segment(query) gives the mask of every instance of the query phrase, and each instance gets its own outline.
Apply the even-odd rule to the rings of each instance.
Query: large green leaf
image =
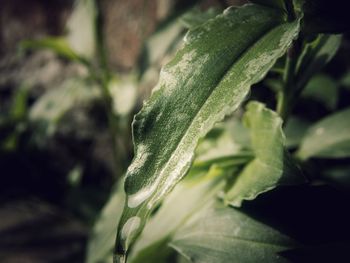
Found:
[[[251,142],[255,157],[243,170],[238,176],[230,190],[226,193],[225,201],[235,206],[240,206],[243,200],[252,200],[259,194],[272,189],[279,185],[297,184],[305,181],[298,168],[293,163],[288,153],[284,147],[285,141],[285,137],[282,130],[282,119],[274,112],[266,108],[263,103],[254,102],[250,102],[247,107],[247,112],[245,113],[243,121],[250,130]]]
[[[177,231],[173,241],[170,245],[192,262],[209,263],[213,262],[217,263],[238,262],[242,263],[265,262],[289,262],[279,254],[277,254],[287,249],[293,247],[293,241],[289,238],[276,230],[255,220],[233,208],[220,205],[216,205],[206,210],[202,211],[200,216],[195,217]]]
[[[117,254],[124,255],[143,228],[150,212],[186,173],[190,166],[198,140],[208,132],[216,122],[222,120],[224,116],[234,111],[245,98],[251,85],[261,80],[279,57],[283,55],[290,44],[299,32],[299,21],[290,22],[284,22],[283,17],[277,10],[255,5],[247,5],[237,9],[228,9],[224,13],[196,28],[187,34],[184,47],[177,53],[173,60],[162,69],[159,82],[152,95],[141,111],[135,117],[133,124],[133,136],[135,148],[135,157],[127,172],[125,183],[127,198],[122,218],[119,225],[116,250]]]
[[[302,159],[307,159],[311,157],[336,158],[342,157],[346,157],[350,156],[350,107],[344,110],[336,113],[323,119],[312,126],[308,130],[302,142],[299,150],[297,156]]]

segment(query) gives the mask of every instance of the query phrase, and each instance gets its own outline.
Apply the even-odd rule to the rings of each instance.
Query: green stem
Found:
[[[283,85],[282,90],[278,93],[277,98],[277,105],[276,112],[281,116],[285,124],[293,108],[297,98],[299,95],[297,91],[297,86],[295,82],[296,68],[299,56],[301,52],[302,43],[302,39],[298,39],[294,41],[290,49],[288,50],[283,78]]]

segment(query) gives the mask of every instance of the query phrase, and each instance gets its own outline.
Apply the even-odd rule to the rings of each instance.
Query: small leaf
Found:
[[[238,262],[242,263],[259,262],[289,262],[284,258],[278,254],[294,246],[293,241],[288,237],[282,234],[276,230],[253,219],[237,210],[237,209],[216,204],[216,205],[200,213],[200,215],[195,217],[177,231],[173,240],[170,245],[180,253],[192,262],[209,263],[213,262],[217,263]]]
[[[338,87],[336,81],[334,80],[330,77],[326,75],[317,75],[312,78],[306,86],[302,93],[303,98],[304,97],[313,99],[324,104],[328,109],[333,110],[336,108],[338,100]]]
[[[341,41],[341,35],[324,35],[320,34],[313,42],[306,44],[300,57],[297,62],[296,77],[296,82],[298,86],[297,85],[296,89],[302,90],[314,74],[319,72],[335,55],[340,45]]]
[[[135,148],[135,157],[127,172],[125,183],[127,198],[122,218],[119,225],[116,248],[117,254],[124,255],[142,230],[150,213],[183,177],[190,167],[198,140],[204,136],[216,123],[235,110],[244,99],[248,92],[251,85],[261,80],[279,57],[283,55],[290,44],[299,32],[299,21],[290,22],[283,22],[283,16],[276,10],[256,5],[247,5],[237,9],[228,9],[224,13],[196,28],[187,34],[184,47],[178,52],[173,60],[162,69],[159,83],[153,91],[151,98],[145,103],[141,112],[136,115],[133,124],[133,136]]]
[[[323,119],[310,127],[307,132],[302,142],[299,150],[297,154],[298,157],[304,160],[311,157],[328,158],[335,158],[346,157],[350,156],[350,107],[344,110],[331,115]]]
[[[272,189],[279,185],[297,184],[305,181],[298,168],[293,163],[288,153],[284,147],[285,141],[285,137],[282,130],[282,119],[274,112],[266,108],[263,104],[256,102],[250,102],[247,107],[247,111],[244,116],[243,121],[250,130],[251,142],[255,157],[243,170],[238,176],[230,190],[226,193],[225,201],[235,206],[240,206],[242,201],[255,199],[256,196]]]

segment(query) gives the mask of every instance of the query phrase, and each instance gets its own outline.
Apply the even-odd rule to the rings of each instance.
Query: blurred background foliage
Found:
[[[0,248],[0,262],[84,262],[88,238],[94,223],[117,181],[123,174],[132,157],[132,146],[130,126],[134,114],[138,111],[156,83],[161,65],[165,64],[179,46],[187,29],[193,27],[214,16],[229,5],[239,5],[246,1],[205,0],[201,1],[161,0],[150,1],[144,0],[103,0],[99,1],[87,0],[76,1],[70,0],[0,0],[0,7]],[[350,99],[350,48],[349,35],[345,35],[339,53],[327,67],[310,81],[285,129],[288,147],[295,150],[311,123],[348,106]],[[348,158],[325,161],[313,160],[307,164],[310,171],[315,167],[327,167],[324,171],[316,176],[318,181],[349,190],[350,184],[348,175],[350,167]],[[251,98],[263,100],[272,106],[275,102],[273,92],[280,84],[268,79],[256,85],[262,87],[252,89]],[[208,153],[208,149],[215,148],[210,139],[222,133],[219,128],[208,135],[209,139],[200,145],[198,151]],[[115,220],[104,227],[114,236]],[[277,63],[271,76],[280,70]],[[111,209],[107,206],[104,213]]]

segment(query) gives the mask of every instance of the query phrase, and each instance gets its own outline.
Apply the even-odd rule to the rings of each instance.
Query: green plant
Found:
[[[331,16],[325,14],[325,1],[256,0],[241,7],[229,7],[221,15],[213,8],[204,13],[192,8],[154,34],[145,45],[148,63],[140,65],[140,74],[151,68],[156,61],[177,46],[182,27],[178,21],[189,28],[182,46],[167,65],[162,68],[158,84],[133,121],[134,158],[126,173],[123,183],[117,183],[109,201],[97,221],[88,246],[87,262],[102,262],[111,260],[115,231],[117,235],[113,262],[280,262],[297,261],[322,262],[343,255],[350,243],[349,236],[337,238],[326,232],[323,239],[313,232],[309,233],[310,224],[302,224],[309,221],[326,229],[327,222],[319,212],[315,196],[342,203],[343,196],[317,188],[318,184],[329,184],[348,189],[350,146],[349,105],[338,105],[339,89],[349,89],[348,75],[338,81],[339,77],[320,72],[335,55],[341,43],[341,35],[328,33],[340,33],[347,29],[347,18],[341,11],[342,4],[334,5]],[[109,86],[112,82],[111,72],[107,67],[101,32],[97,29],[98,68],[103,68],[95,75],[94,66],[87,58],[78,55],[59,40],[46,39],[40,46],[55,48],[63,56],[86,65],[94,82],[99,85],[105,105],[112,137],[116,135],[122,122],[113,113]],[[307,112],[298,112],[298,106],[303,100],[316,102],[326,113],[307,118]],[[311,102],[302,108],[307,111],[313,107]],[[259,96],[259,90],[263,90],[268,96]],[[33,42],[26,42],[26,47],[33,46]],[[168,40],[159,48],[163,38]],[[247,101],[248,94],[255,99]],[[338,232],[345,224],[339,224]],[[121,159],[116,158],[116,162],[123,163]]]
[[[124,185],[126,195],[124,209],[119,221],[115,251],[115,262],[125,262],[131,250],[130,262],[167,262],[173,252],[169,245],[188,260],[195,262],[257,262],[264,258],[269,262],[281,262],[286,259],[277,252],[298,247],[290,238],[281,235],[242,214],[235,207],[240,207],[244,200],[253,200],[259,195],[279,186],[304,184],[307,180],[301,169],[309,157],[337,158],[349,156],[349,144],[348,110],[337,113],[311,126],[306,133],[293,157],[287,148],[283,128],[310,79],[335,55],[341,40],[340,35],[325,35],[320,27],[310,33],[309,20],[315,14],[309,3],[304,6],[301,1],[251,1],[256,3],[237,8],[226,9],[224,13],[206,21],[201,21],[188,31],[184,45],[161,71],[160,79],[150,98],[135,117],[133,124],[133,134],[135,157],[126,174]],[[237,146],[228,153],[219,148],[208,158],[201,160],[201,145],[220,138],[204,137],[217,123],[236,110],[244,101],[252,85],[265,79],[271,83],[277,98],[276,113],[261,102],[248,102],[242,120],[244,125],[243,132],[225,127],[222,132],[232,132],[231,143]],[[236,137],[248,134],[247,144],[236,142]],[[335,134],[338,129],[344,131],[343,135]],[[206,150],[211,152],[215,145]],[[253,254],[248,249],[255,249]]]

